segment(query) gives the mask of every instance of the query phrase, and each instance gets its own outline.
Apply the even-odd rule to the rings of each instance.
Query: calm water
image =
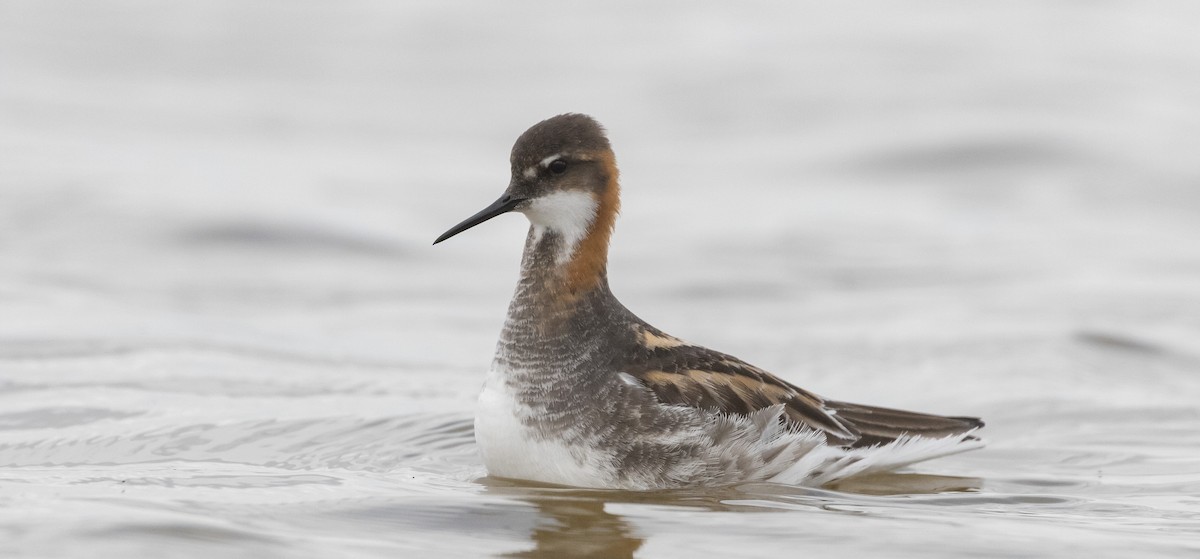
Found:
[[[697,10],[689,4],[601,4],[573,12],[553,3],[184,3],[0,1],[0,557],[332,557],[621,556],[1182,557],[1200,552],[1200,112],[1200,45],[1194,4],[920,5],[746,5],[739,11]],[[613,243],[612,283],[625,304],[670,333],[741,356],[810,389],[838,399],[986,418],[987,449],[821,490],[771,485],[663,493],[626,493],[523,486],[486,478],[471,437],[473,406],[514,281],[525,222],[513,215],[432,249],[434,236],[493,200],[507,183],[507,149],[525,126],[567,109],[592,113],[610,127],[624,173],[625,210]]]

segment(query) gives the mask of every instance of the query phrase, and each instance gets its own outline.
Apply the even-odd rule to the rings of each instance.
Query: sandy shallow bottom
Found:
[[[706,11],[678,5],[607,4],[572,13],[541,4],[469,5],[366,2],[245,6],[235,1],[177,5],[5,3],[0,9],[0,354],[0,555],[7,557],[359,557],[594,556],[1183,557],[1200,552],[1200,175],[1194,156],[1200,129],[1200,49],[1189,6],[1007,4],[1001,12],[893,6]],[[609,266],[614,290],[630,308],[669,333],[734,354],[830,398],[986,418],[987,449],[822,489],[760,484],[709,490],[627,493],[530,486],[486,477],[472,440],[473,406],[515,278],[524,222],[503,218],[433,249],[433,237],[494,199],[507,181],[507,147],[527,125],[566,109],[592,112],[610,127],[624,173],[625,203]]]

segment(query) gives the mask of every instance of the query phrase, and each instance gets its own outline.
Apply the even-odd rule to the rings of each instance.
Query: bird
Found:
[[[740,359],[666,334],[632,314],[611,292],[607,271],[609,244],[620,206],[619,172],[606,130],[591,116],[567,112],[537,123],[518,137],[510,153],[511,179],[502,197],[436,238],[434,245],[509,211],[523,213],[529,220],[517,285],[476,408],[475,437],[488,476],[566,486],[637,491],[730,485],[762,481],[807,486],[827,485],[854,476],[887,471],[918,462],[981,447],[979,418],[934,415],[828,400]]]

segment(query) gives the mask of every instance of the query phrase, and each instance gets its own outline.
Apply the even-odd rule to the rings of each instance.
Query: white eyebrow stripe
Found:
[[[547,157],[541,160],[539,164],[543,167],[546,167],[563,156],[563,153],[558,153]]]
[[[530,179],[535,178],[538,174],[536,166],[530,166],[523,171],[523,176]]]

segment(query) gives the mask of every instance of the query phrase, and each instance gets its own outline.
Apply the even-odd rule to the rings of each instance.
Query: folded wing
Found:
[[[647,349],[634,363],[628,364],[625,371],[650,389],[661,402],[742,415],[775,405],[783,405],[786,420],[795,426],[823,431],[830,445],[857,447],[885,444],[905,436],[937,438],[961,434],[983,426],[983,421],[969,417],[948,417],[826,400],[734,357],[702,347],[660,344]]]

